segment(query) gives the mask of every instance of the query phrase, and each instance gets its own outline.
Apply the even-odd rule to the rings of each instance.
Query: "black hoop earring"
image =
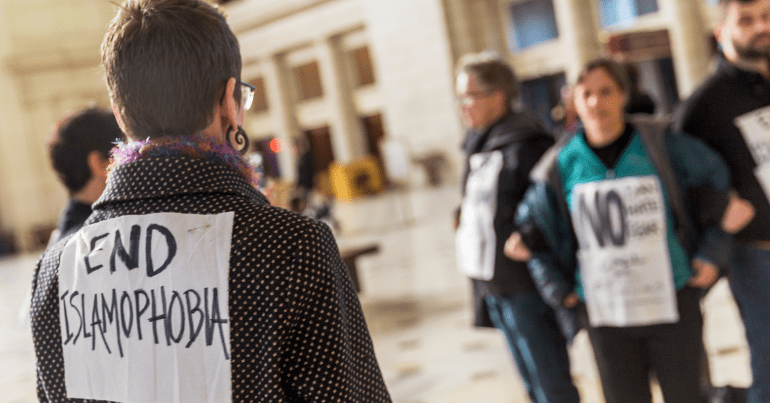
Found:
[[[231,140],[231,134],[233,131],[232,127],[228,128],[225,139],[228,144],[235,150],[241,154],[245,154],[248,150],[249,144],[249,139],[247,134],[241,126],[237,126],[237,130],[235,132],[233,142]]]

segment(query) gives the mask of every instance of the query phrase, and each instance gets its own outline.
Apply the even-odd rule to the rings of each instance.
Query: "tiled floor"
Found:
[[[467,280],[456,269],[453,234],[451,223],[452,211],[459,202],[457,186],[450,185],[439,188],[427,188],[404,193],[393,193],[337,204],[336,213],[343,225],[340,238],[341,248],[375,242],[382,248],[379,254],[360,258],[359,266],[362,290],[360,297],[366,313],[383,372],[395,402],[423,403],[480,402],[500,403],[528,401],[503,339],[495,330],[471,328],[470,294]],[[706,313],[706,340],[712,363],[712,378],[715,385],[747,386],[750,382],[748,356],[741,323],[726,283],[720,281],[704,302]],[[579,334],[570,352],[573,359],[572,371],[584,402],[600,402],[602,398],[598,378],[585,332]]]
[[[34,255],[0,259],[0,392],[0,402],[6,403],[21,403],[36,402],[34,356],[32,345],[31,335],[26,321],[19,316],[31,283],[32,270],[36,259]]]
[[[469,292],[467,280],[456,270],[451,214],[458,201],[456,184],[442,187],[388,193],[335,205],[335,213],[342,226],[338,233],[340,249],[374,243],[381,247],[378,253],[359,258],[358,262],[362,291],[360,295],[382,370],[394,401],[398,403],[524,402],[528,400],[515,371],[504,341],[495,330],[470,328]],[[36,401],[34,390],[34,361],[29,330],[19,323],[19,311],[27,291],[35,256],[21,256],[0,261],[0,403],[24,403]],[[750,381],[747,351],[736,309],[725,283],[719,283],[706,300],[706,339],[712,363],[712,376],[715,384],[747,385]],[[572,348],[573,374],[584,402],[602,402],[598,379],[585,335],[581,333]]]

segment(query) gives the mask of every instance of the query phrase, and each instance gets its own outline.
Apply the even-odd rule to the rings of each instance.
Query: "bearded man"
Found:
[[[735,235],[734,256],[731,263],[729,282],[743,321],[750,350],[753,385],[749,388],[747,402],[770,402],[770,326],[770,306],[767,302],[770,298],[770,204],[767,199],[770,194],[770,5],[767,0],[719,0],[720,15],[714,33],[721,50],[716,70],[693,94],[682,106],[675,117],[675,129],[698,137],[721,154],[730,167],[734,189],[740,197],[751,202],[756,212],[754,219]]]

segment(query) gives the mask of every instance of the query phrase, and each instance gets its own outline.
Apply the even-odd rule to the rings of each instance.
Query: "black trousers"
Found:
[[[594,353],[606,402],[611,403],[650,403],[652,399],[649,381],[652,375],[656,376],[666,403],[700,403],[700,376],[701,356],[703,351],[702,326],[702,317],[699,303],[700,297],[698,290],[687,286],[676,293],[680,320],[676,323],[622,328],[618,327],[597,327],[593,328],[589,325],[587,312],[584,304],[579,307],[578,312],[581,323],[587,330]]]

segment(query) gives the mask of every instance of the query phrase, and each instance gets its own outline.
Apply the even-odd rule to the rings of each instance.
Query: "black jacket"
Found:
[[[756,210],[756,216],[748,225],[735,236],[736,240],[747,242],[754,241],[770,241],[770,205],[766,196],[754,173],[754,169],[757,165],[740,131],[734,122],[735,118],[760,108],[770,106],[770,82],[757,73],[739,69],[721,56],[716,71],[678,108],[674,121],[674,130],[694,136],[702,140],[720,154],[730,168],[732,184],[739,195],[752,203]]]
[[[52,246],[39,261],[34,277],[31,319],[38,374],[38,395],[41,401],[80,401],[66,398],[59,282],[60,274],[75,268],[60,257],[68,241],[74,241],[92,225],[107,225],[122,231],[127,240],[130,231],[119,226],[115,219],[161,213],[179,213],[196,216],[228,213],[233,215],[227,275],[229,316],[226,320],[230,335],[231,402],[299,402],[322,401],[391,402],[375,357],[359,302],[330,230],[323,224],[270,205],[264,196],[233,169],[222,163],[184,156],[144,159],[119,166],[110,174],[106,190],[94,206],[94,213],[79,233]],[[168,342],[168,329],[165,342],[152,341],[151,335],[139,341],[149,349],[166,349]],[[200,237],[202,252],[212,254],[207,239],[223,242],[222,238]],[[113,328],[105,331],[106,343],[116,336]],[[153,325],[144,323],[146,333],[153,334]],[[191,313],[188,328],[192,330],[193,317]],[[184,277],[184,271],[175,271],[175,275]],[[99,339],[94,348],[100,348],[103,340]],[[143,363],[152,369],[153,362]],[[90,345],[92,340],[80,339]]]
[[[496,252],[493,277],[490,281],[472,280],[473,286],[476,326],[492,327],[484,299],[489,295],[504,295],[520,292],[537,291],[525,263],[513,261],[503,254],[503,246],[508,237],[515,231],[514,220],[516,209],[530,183],[529,172],[546,150],[554,143],[554,139],[530,113],[523,111],[514,111],[493,124],[486,132],[480,133],[471,130],[467,134],[462,146],[466,155],[465,168],[462,183],[462,191],[464,196],[469,170],[469,159],[472,154],[500,150],[503,156],[503,166],[498,179],[497,209],[494,219],[494,227],[496,238]]]
[[[57,228],[58,234],[54,241],[56,241],[74,233],[79,230],[90,215],[92,211],[90,204],[86,204],[71,198],[60,215],[58,226]]]

